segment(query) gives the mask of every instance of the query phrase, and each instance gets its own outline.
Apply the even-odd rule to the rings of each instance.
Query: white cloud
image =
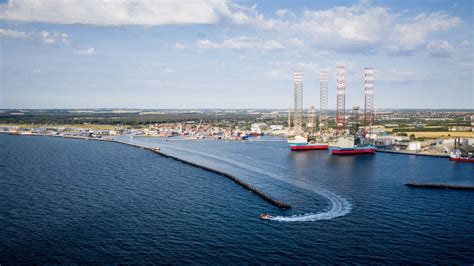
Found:
[[[146,66],[159,67],[164,67],[164,64],[159,62],[151,62],[153,63],[145,64]]]
[[[426,42],[429,33],[439,31],[445,31],[454,27],[458,26],[461,22],[460,18],[451,16],[444,12],[438,12],[427,15],[423,13],[414,18],[411,22],[404,24],[396,24],[392,33],[391,40],[392,44],[389,45],[389,49],[396,52],[409,52],[414,51],[422,47]]]
[[[261,40],[256,38],[250,37],[241,36],[234,38],[229,38],[225,39],[221,42],[213,42],[208,39],[202,39],[197,41],[196,46],[202,49],[236,49],[238,50],[243,49],[247,49],[270,50],[284,49],[286,47],[279,42],[275,40]]]
[[[69,41],[69,35],[65,33],[61,33],[60,35],[61,37],[61,41],[64,43],[68,43]]]
[[[182,44],[178,42],[175,44],[175,48],[179,50],[185,49],[186,48],[185,45]]]
[[[1,29],[0,27],[0,37],[2,38],[21,39],[26,39],[30,37],[30,33],[25,32],[21,31],[6,29]]]
[[[65,43],[69,43],[69,36],[67,33],[63,33],[54,31],[52,32],[44,30],[37,32],[26,32],[8,29],[0,29],[0,37],[3,38],[19,39],[30,40],[38,40],[46,44],[50,44],[52,45],[56,44],[60,42]]]
[[[269,40],[271,41],[266,41],[260,42],[257,46],[258,49],[268,50],[283,49],[286,47],[281,44],[281,43],[275,40]]]
[[[240,25],[246,25],[259,28],[270,30],[280,29],[284,29],[288,24],[287,22],[277,19],[268,18],[263,15],[257,11],[255,5],[251,8],[246,7],[235,4],[231,5],[235,11],[227,14],[227,18],[228,17],[232,23]]]
[[[274,78],[280,77],[281,75],[281,71],[277,69],[272,69],[270,73],[270,75]]]
[[[277,9],[275,13],[277,16],[282,17],[286,15],[291,12],[290,10],[286,9]]]
[[[270,71],[266,73],[266,76],[273,79],[290,80],[291,78],[292,73],[288,72],[289,71],[284,71],[280,69],[271,69]]]
[[[43,42],[47,44],[55,44],[56,41],[55,40],[52,36],[48,31],[41,31],[40,35],[41,35]]]
[[[51,32],[44,30],[39,33],[40,39],[41,39],[43,43],[48,44],[54,45],[60,42],[64,43],[68,43],[69,41],[69,35],[65,33],[57,32],[55,31]]]
[[[275,66],[281,68],[285,68],[291,70],[296,70],[294,69],[302,70],[310,72],[318,73],[321,69],[319,65],[315,63],[311,62],[300,62],[280,61],[273,61],[268,63],[270,64],[268,65]]]
[[[220,42],[214,42],[206,38],[197,41],[196,46],[202,49],[215,49],[219,48],[238,49],[252,48],[265,50],[282,49],[287,45],[306,50],[314,47],[318,51],[356,51],[373,52],[385,50],[394,53],[410,53],[427,46],[433,32],[446,31],[460,24],[461,19],[442,12],[427,14],[422,13],[414,17],[409,18],[409,12],[395,13],[382,6],[373,6],[365,0],[350,6],[340,6],[319,10],[306,9],[296,16],[288,9],[277,9],[273,19],[258,12],[256,5],[249,7],[240,5],[228,0],[193,0],[183,1],[161,0],[115,0],[93,1],[71,0],[66,1],[58,0],[39,1],[35,0],[9,0],[7,4],[0,4],[0,19],[68,24],[79,23],[107,26],[114,25],[153,25],[176,24],[209,24],[224,23],[274,31],[282,41],[273,40],[266,41],[243,37],[230,37]],[[67,43],[70,36],[51,32],[41,37],[42,41],[49,44]],[[183,49],[187,47],[179,42],[174,45],[174,49]]]
[[[143,67],[148,70],[151,71],[157,71],[165,73],[176,73],[176,70],[167,66],[166,65],[166,64],[159,62],[154,62],[150,63],[147,63],[143,64]]]
[[[0,19],[23,21],[42,22],[60,24],[87,24],[105,26],[132,25],[145,25],[150,26],[176,24],[214,24],[224,20],[237,24],[254,26],[267,29],[273,29],[280,25],[283,21],[267,18],[256,10],[257,6],[247,7],[239,5],[227,0],[190,0],[184,1],[162,0],[114,0],[110,1],[56,0],[41,1],[33,0],[8,0],[8,2],[0,5]]]
[[[314,41],[318,42],[326,40],[330,40],[337,45],[337,41],[352,42],[375,43],[380,41],[384,33],[394,18],[389,14],[388,9],[381,7],[373,7],[362,5],[354,5],[347,7],[335,7],[325,10],[305,10],[303,13],[303,18],[293,26],[296,30],[303,32],[312,36]]]
[[[379,81],[386,82],[396,82],[407,83],[420,81],[424,81],[427,79],[426,78],[415,71],[411,70],[387,69],[389,70],[378,70],[376,79]]]
[[[72,24],[76,23],[98,25],[153,25],[176,24],[205,24],[216,23],[222,15],[229,16],[230,12],[227,0],[197,0],[181,1],[159,0],[145,0],[141,1],[135,0],[130,1],[122,0],[105,1],[61,0],[50,0],[46,1],[28,0],[9,0],[8,3],[0,4],[0,19],[41,22],[63,24]]]
[[[288,44],[300,47],[304,47],[306,46],[304,42],[301,40],[297,38],[289,38],[287,41]]]
[[[415,17],[407,18],[395,13],[391,13],[387,7],[373,7],[367,2],[361,2],[351,6],[343,6],[335,7],[324,10],[303,10],[303,15],[300,19],[290,23],[286,23],[289,31],[297,32],[301,36],[306,36],[307,44],[321,48],[331,50],[378,50],[387,49],[391,52],[397,53],[412,52],[426,46],[432,32],[445,31],[457,26],[462,22],[460,18],[451,16],[445,12],[439,12],[428,14],[421,13]],[[297,41],[290,39],[286,42],[297,45]]]
[[[78,50],[74,51],[75,54],[82,55],[94,55],[95,53],[95,48],[90,46],[86,49]]]
[[[455,50],[453,46],[447,41],[441,40],[434,40],[429,43],[426,47],[429,52],[430,56],[437,57],[442,57],[451,55]]]

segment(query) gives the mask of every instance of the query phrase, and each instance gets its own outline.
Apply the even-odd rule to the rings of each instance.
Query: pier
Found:
[[[460,190],[467,190],[474,191],[474,186],[464,185],[454,185],[435,183],[423,183],[412,182],[404,184],[406,185],[406,186],[414,188],[422,188],[437,189],[441,189]]]

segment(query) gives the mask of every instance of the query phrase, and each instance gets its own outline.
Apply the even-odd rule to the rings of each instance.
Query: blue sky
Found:
[[[319,70],[329,69],[329,107],[334,109],[336,100],[335,69],[339,63],[348,67],[346,107],[363,106],[363,71],[366,66],[376,68],[375,108],[474,108],[473,1],[228,1],[222,0],[148,1],[12,0],[0,2],[0,82],[0,108],[287,108],[292,105],[292,74],[294,70],[304,71],[304,107],[319,106]]]

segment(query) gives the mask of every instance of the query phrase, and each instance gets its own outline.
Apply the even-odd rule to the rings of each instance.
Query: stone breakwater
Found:
[[[163,152],[158,148],[154,148],[146,147],[136,144],[121,141],[110,138],[92,138],[77,136],[52,136],[55,137],[60,137],[77,139],[86,140],[101,141],[105,141],[123,144],[147,150],[168,158],[199,168],[218,174],[224,176],[233,181],[242,187],[253,193],[261,198],[267,202],[279,208],[284,209],[290,209],[291,206],[280,200],[274,198],[268,194],[255,187],[235,176],[225,172],[203,165],[192,162],[169,154]],[[28,134],[28,136],[51,136],[53,135],[48,135]]]

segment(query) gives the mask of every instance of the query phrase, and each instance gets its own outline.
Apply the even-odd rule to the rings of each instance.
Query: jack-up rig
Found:
[[[371,154],[375,153],[376,149],[370,138],[372,132],[372,128],[374,117],[373,97],[375,72],[374,68],[365,68],[364,74],[365,88],[365,102],[363,128],[361,128],[359,117],[359,107],[354,107],[350,117],[346,116],[345,104],[346,84],[347,86],[346,70],[346,66],[337,66],[336,73],[336,78],[337,104],[335,121],[336,125],[334,130],[328,129],[328,116],[327,112],[328,104],[328,81],[329,73],[325,70],[320,72],[320,96],[319,123],[315,122],[316,115],[313,107],[309,108],[308,117],[305,129],[302,124],[303,118],[303,73],[300,71],[294,71],[294,107],[293,126],[288,133],[288,140],[291,150],[320,150],[329,148],[334,155],[357,154],[367,153]],[[314,130],[317,123],[319,131]]]
[[[294,119],[293,128],[291,132],[289,132],[288,142],[290,146],[291,150],[315,150],[328,149],[328,146],[327,142],[321,141],[320,135],[317,134],[314,129],[315,123],[316,125],[315,118],[316,116],[314,108],[311,108],[308,115],[308,121],[306,125],[306,132],[303,128],[302,122],[303,118],[303,72],[299,71],[294,71],[294,113],[293,117]]]
[[[337,128],[336,132],[339,136],[335,141],[331,143],[331,150],[333,155],[358,154],[372,154],[376,152],[376,148],[369,137],[372,131],[373,119],[373,98],[374,80],[375,72],[373,68],[365,68],[364,74],[365,88],[364,128],[360,128],[359,117],[359,107],[357,106],[353,107],[352,116],[350,120],[348,129],[346,129],[345,102],[346,74],[345,67],[338,67],[337,84],[338,99],[337,104],[337,116],[336,120],[337,124]]]

